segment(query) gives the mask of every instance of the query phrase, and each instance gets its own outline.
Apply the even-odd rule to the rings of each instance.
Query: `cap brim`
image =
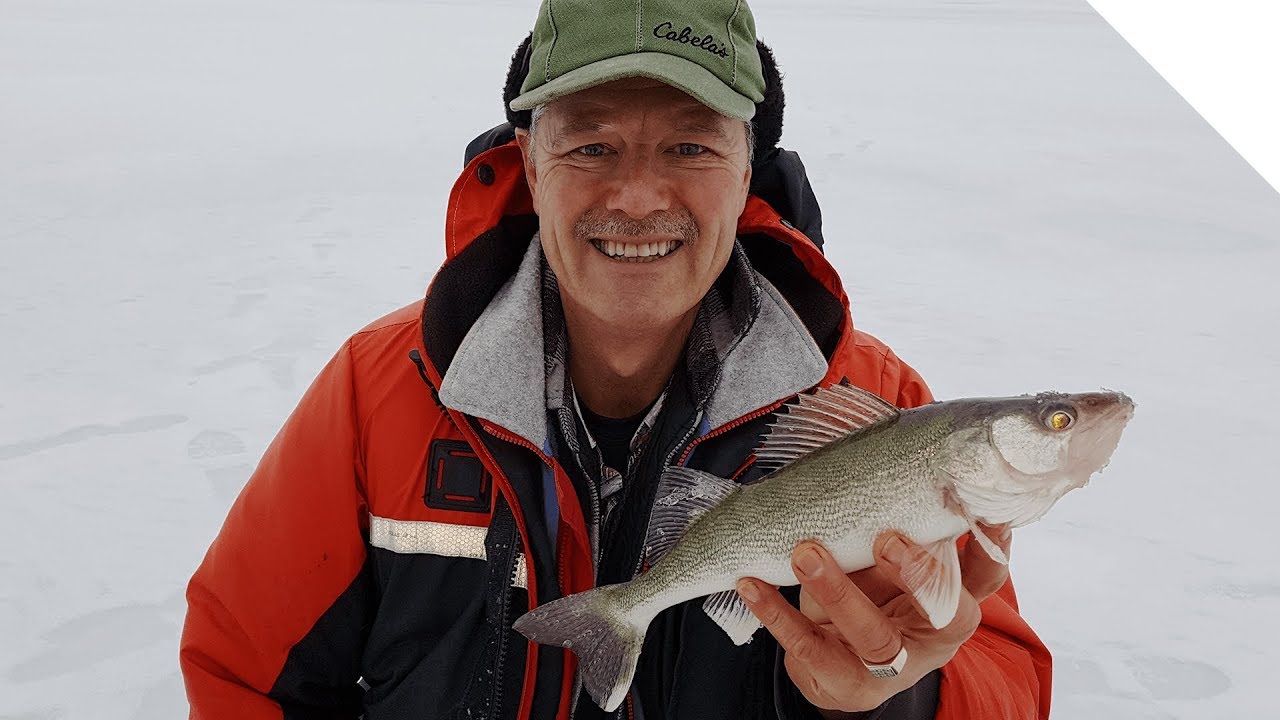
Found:
[[[736,92],[715,75],[698,64],[677,56],[654,52],[640,52],[609,58],[581,67],[520,95],[511,101],[510,108],[514,111],[528,110],[558,98],[608,82],[633,77],[646,77],[660,81],[683,91],[705,105],[730,118],[747,121],[755,115],[755,101]]]

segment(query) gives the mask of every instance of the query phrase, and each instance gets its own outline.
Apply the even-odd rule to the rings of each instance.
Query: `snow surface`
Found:
[[[470,137],[501,120],[499,90],[508,56],[533,21],[535,2],[442,0],[115,0],[0,0],[0,490],[0,719],[156,720],[186,713],[176,658],[185,584],[255,462],[315,373],[348,335],[379,315],[419,298],[440,260],[444,203]],[[759,29],[780,55],[790,100],[784,144],[804,155],[826,212],[827,250],[849,284],[857,320],[921,370],[940,397],[1116,387],[1137,399],[1139,410],[1109,470],[1016,538],[1014,570],[1024,613],[1056,652],[1055,718],[1204,718],[1269,716],[1280,657],[1277,503],[1280,199],[1082,0],[755,0]]]

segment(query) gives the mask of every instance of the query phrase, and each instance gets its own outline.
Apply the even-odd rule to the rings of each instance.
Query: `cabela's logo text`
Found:
[[[705,36],[694,35],[691,27],[687,26],[677,32],[671,22],[663,22],[654,28],[653,33],[655,37],[685,44],[705,50],[722,58],[728,58],[728,52],[725,46],[718,43],[714,40],[713,36],[709,34]]]

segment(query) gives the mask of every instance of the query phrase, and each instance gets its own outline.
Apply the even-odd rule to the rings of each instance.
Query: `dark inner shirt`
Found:
[[[652,403],[647,407],[631,417],[618,419],[598,415],[580,403],[583,421],[588,431],[596,442],[605,464],[621,474],[626,474],[631,441],[643,420],[652,407]]]

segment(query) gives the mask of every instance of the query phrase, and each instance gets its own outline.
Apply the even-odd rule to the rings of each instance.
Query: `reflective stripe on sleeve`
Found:
[[[485,539],[489,528],[450,524],[430,521],[409,521],[389,519],[371,516],[370,545],[402,554],[428,554],[485,560],[486,556]]]
[[[369,541],[372,546],[400,554],[428,554],[441,556],[487,560],[487,555],[485,544],[488,528],[427,521],[405,521],[371,516]],[[527,589],[528,583],[527,560],[523,552],[517,555],[511,586]]]

